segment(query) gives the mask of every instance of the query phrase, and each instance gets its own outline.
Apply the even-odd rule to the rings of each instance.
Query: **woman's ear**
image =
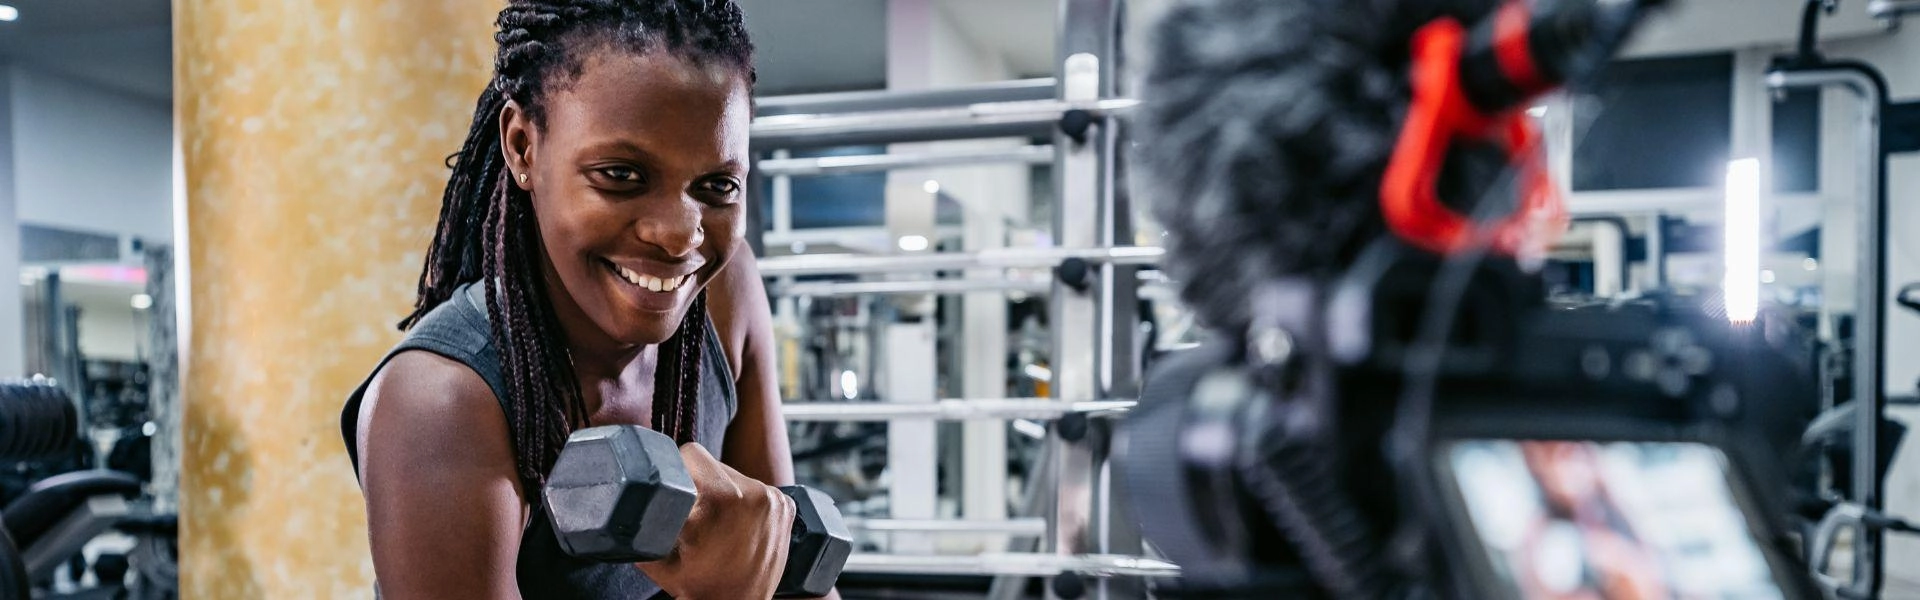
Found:
[[[517,186],[524,190],[531,191],[533,150],[538,133],[528,114],[516,101],[510,99],[505,103],[500,116],[500,142],[510,177]]]

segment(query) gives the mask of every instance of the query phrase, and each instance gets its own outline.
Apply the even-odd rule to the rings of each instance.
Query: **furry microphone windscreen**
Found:
[[[1408,42],[1417,27],[1443,15],[1474,23],[1497,7],[1499,0],[1178,0],[1155,26],[1149,42],[1141,108],[1136,114],[1138,183],[1151,199],[1155,217],[1167,230],[1167,269],[1202,322],[1219,332],[1236,334],[1246,328],[1249,298],[1258,284],[1285,275],[1330,275],[1344,269],[1366,245],[1387,232],[1379,212],[1378,187],[1410,96]]]

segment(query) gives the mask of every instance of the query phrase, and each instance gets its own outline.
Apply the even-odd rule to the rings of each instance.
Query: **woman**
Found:
[[[514,0],[499,14],[494,78],[481,96],[465,145],[456,157],[413,313],[401,325],[410,332],[347,404],[341,423],[366,499],[373,559],[381,594],[388,598],[650,598],[663,591],[677,598],[767,598],[778,581],[794,507],[772,487],[792,482],[788,443],[774,385],[770,310],[752,257],[742,240],[753,49],[738,7],[728,0]],[[605,424],[640,424],[678,439],[702,497],[670,559],[636,566],[573,560],[560,551],[539,496],[547,474],[571,431]]]

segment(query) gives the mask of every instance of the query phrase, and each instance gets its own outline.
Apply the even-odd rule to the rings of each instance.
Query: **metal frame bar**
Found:
[[[1106,398],[1128,370],[1117,363],[1122,345],[1130,355],[1136,280],[1116,261],[1101,261],[1092,286],[1081,286],[1057,278],[1048,316],[1053,336],[1052,393],[1061,399]],[[1116,194],[1118,162],[1118,120],[1108,113],[1096,114],[1091,126],[1076,136],[1056,128],[1053,142],[1059,156],[1055,170],[1054,239],[1062,248],[1082,251],[1096,249],[1109,253],[1148,250],[1113,247],[1131,241],[1131,213],[1125,209],[1124,196]],[[1056,431],[1049,443],[1054,449],[1056,492],[1049,514],[1049,531],[1042,547],[1060,561],[1074,561],[1080,555],[1139,552],[1114,541],[1109,482],[1105,475],[1108,430],[1095,421],[1079,439],[1067,440]],[[1059,101],[1075,105],[1118,96],[1124,0],[1064,0],[1060,7],[1057,59],[1060,70]],[[1084,597],[1101,600],[1117,597],[1144,597],[1144,590],[1091,581]],[[1050,585],[1045,596],[1050,600],[1061,597]]]
[[[969,420],[1055,419],[1075,413],[1091,416],[1106,416],[1124,414],[1136,406],[1137,402],[1130,400],[1112,400],[1069,402],[1052,399],[945,399],[930,403],[865,402],[861,403],[827,402],[789,402],[782,405],[783,416],[790,422],[817,421],[844,422],[864,421],[868,422],[918,420],[962,421]]]
[[[956,295],[988,292],[1046,294],[1052,291],[1052,283],[1045,281],[1026,281],[1007,279],[956,278],[923,280],[835,282],[825,281],[793,283],[780,283],[770,286],[769,291],[774,297],[831,297],[885,295]],[[1158,271],[1139,271],[1137,291],[1142,298],[1163,298],[1172,299],[1178,297],[1171,281]]]
[[[1157,265],[1166,252],[1159,247],[1125,247],[1105,248],[1089,247],[1037,248],[1005,248],[971,252],[887,255],[822,254],[764,258],[757,263],[763,276],[839,275],[897,273],[919,273],[988,268],[1052,268],[1069,259],[1080,259],[1095,264]]]
[[[1138,105],[1138,100],[1127,98],[1088,98],[1075,101],[1047,100],[983,103],[957,107],[840,113],[774,115],[756,118],[751,125],[751,140],[756,148],[772,149],[785,147],[834,146],[1011,137],[1030,137],[1047,135],[1067,111],[1082,110],[1099,119],[1127,111]]]
[[[1062,555],[1042,553],[992,553],[972,556],[917,556],[874,554],[853,554],[846,563],[844,572],[886,574],[974,575],[1001,575],[1046,577],[1067,573],[1099,578],[1127,576],[1148,577],[1177,577],[1181,571],[1178,566],[1168,562],[1147,558],[1111,555]]]
[[[761,97],[755,100],[755,111],[763,116],[810,113],[826,113],[894,110],[968,105],[972,104],[1053,99],[1057,84],[1054,78],[1035,78],[913,91],[883,90],[844,92]]]
[[[1854,402],[1868,410],[1855,410],[1854,443],[1851,470],[1852,500],[1875,512],[1883,509],[1882,484],[1878,475],[1878,431],[1885,412],[1884,372],[1885,324],[1888,285],[1885,279],[1886,206],[1881,145],[1881,118],[1886,99],[1881,84],[1862,68],[1851,66],[1834,66],[1776,71],[1768,74],[1764,83],[1773,90],[1837,87],[1851,91],[1861,102],[1858,136],[1860,159],[1860,206],[1857,211],[1857,279],[1858,291],[1854,332]],[[1877,595],[1884,571],[1884,532],[1864,531],[1855,538],[1854,590]]]
[[[129,513],[128,503],[119,496],[110,494],[91,497],[67,514],[51,529],[39,537],[33,544],[21,549],[20,555],[31,579],[38,580],[47,577],[70,557],[77,553],[91,540],[110,528]]]
[[[1909,14],[1920,14],[1920,0],[1874,0],[1867,5],[1868,14],[1872,17],[1879,19],[1896,19]]]
[[[762,160],[756,166],[755,172],[771,177],[815,176],[884,171],[914,168],[1009,163],[1035,165],[1052,163],[1055,153],[1050,145],[1034,145],[999,150],[957,150],[931,151],[908,154],[891,154],[805,158],[783,158]]]
[[[922,294],[953,295],[983,292],[1016,292],[1034,294],[1046,294],[1052,289],[1048,282],[1032,282],[1008,280],[938,279],[913,281],[831,282],[810,282],[776,286],[772,291],[775,296],[806,297],[860,296],[875,295],[917,295]]]
[[[996,534],[1032,538],[1043,536],[1046,530],[1045,520],[1037,518],[1025,518],[1002,520],[959,520],[945,519],[927,520],[847,518],[846,523],[850,529],[878,533],[901,531],[937,534]]]

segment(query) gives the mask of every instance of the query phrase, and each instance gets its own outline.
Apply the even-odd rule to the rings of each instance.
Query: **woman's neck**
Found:
[[[589,412],[597,411],[602,397],[611,398],[612,394],[627,389],[649,389],[657,345],[629,344],[614,339],[601,330],[560,285],[551,265],[547,265],[547,299],[561,330],[575,376],[588,403]]]

